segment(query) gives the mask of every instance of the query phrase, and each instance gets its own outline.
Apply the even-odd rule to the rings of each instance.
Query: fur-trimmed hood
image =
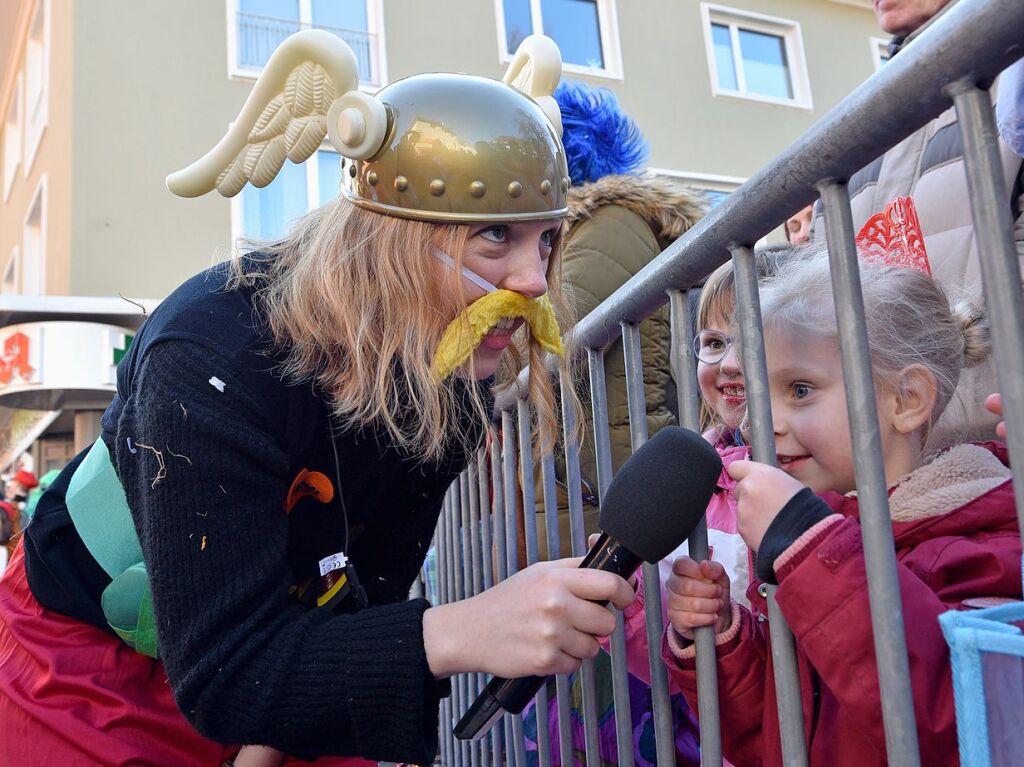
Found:
[[[680,236],[705,214],[707,206],[704,196],[675,179],[662,176],[637,176],[616,175],[604,177],[595,182],[571,188],[569,193],[567,222],[571,226],[582,220],[590,218],[597,209],[610,205],[621,206],[640,216],[652,229],[659,241],[667,244]]]

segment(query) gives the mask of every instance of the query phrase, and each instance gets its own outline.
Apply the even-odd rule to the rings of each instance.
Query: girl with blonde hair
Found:
[[[738,530],[756,557],[749,609],[729,598],[730,579],[719,563],[679,558],[668,583],[667,609],[670,623],[663,651],[670,675],[691,701],[697,700],[693,632],[697,626],[715,626],[724,755],[735,764],[783,765],[768,628],[755,614],[767,612],[762,582],[777,584],[776,601],[794,635],[808,727],[808,756],[811,764],[882,765],[887,763],[852,447],[829,260],[824,248],[795,255],[761,289],[768,376],[778,467],[736,460],[726,469],[736,484]],[[946,611],[1021,598],[1021,544],[1006,447],[997,442],[959,444],[931,458],[924,451],[929,432],[952,398],[962,371],[985,360],[991,348],[985,312],[966,303],[953,306],[930,276],[896,259],[895,263],[862,262],[860,271],[878,414],[879,439],[887,484],[921,764],[948,763],[957,746],[950,659],[937,616]]]

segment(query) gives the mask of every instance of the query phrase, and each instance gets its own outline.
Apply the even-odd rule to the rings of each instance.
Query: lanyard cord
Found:
[[[349,541],[349,528],[347,510],[341,483],[340,462],[333,429],[329,418],[328,425],[330,439],[334,461],[337,490],[337,497],[341,511],[344,530],[344,540],[342,550],[347,556]]]

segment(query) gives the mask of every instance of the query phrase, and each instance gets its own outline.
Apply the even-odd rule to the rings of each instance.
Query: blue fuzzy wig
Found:
[[[649,153],[649,146],[636,123],[621,110],[613,93],[605,88],[595,89],[579,82],[564,81],[555,89],[554,97],[559,104],[563,125],[562,141],[566,151],[571,182],[576,185],[592,182],[605,176],[638,173],[646,164]]]

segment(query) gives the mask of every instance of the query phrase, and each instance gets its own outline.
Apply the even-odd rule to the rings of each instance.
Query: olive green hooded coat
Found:
[[[607,176],[597,181],[572,188],[569,195],[568,230],[562,250],[562,277],[580,320],[668,247],[705,213],[705,198],[674,179],[665,177]],[[640,325],[648,435],[676,422],[676,397],[669,356],[670,338],[669,310],[666,304]],[[631,452],[625,372],[621,338],[607,348],[605,355],[609,426],[613,465],[616,472]],[[585,495],[598,495],[595,453],[590,417],[590,393],[584,366],[578,388],[583,404],[586,432],[581,451],[581,474],[586,487],[575,490]],[[569,557],[571,549],[564,466],[557,469],[560,488],[558,494],[561,555]],[[541,472],[537,473],[537,524],[542,559],[547,553]],[[597,506],[584,505],[586,533],[597,530]]]

